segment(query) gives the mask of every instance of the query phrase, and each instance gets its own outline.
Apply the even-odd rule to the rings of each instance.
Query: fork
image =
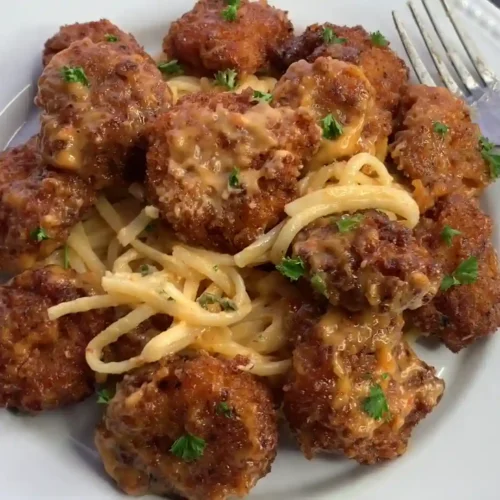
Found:
[[[488,137],[494,144],[500,145],[500,82],[498,78],[485,62],[474,43],[460,25],[456,15],[449,4],[449,0],[439,0],[442,6],[479,78],[474,77],[448,39],[430,7],[431,0],[420,0],[435,32],[458,78],[458,82],[454,77],[439,54],[435,43],[425,25],[424,18],[419,14],[414,1],[410,0],[408,6],[426,45],[441,81],[437,83],[425,66],[409,36],[404,24],[397,12],[393,12],[393,16],[396,27],[409,59],[419,82],[428,86],[434,86],[443,85],[456,96],[466,101],[470,107],[474,118],[479,124],[484,135]],[[432,0],[432,5],[436,6],[438,2]]]

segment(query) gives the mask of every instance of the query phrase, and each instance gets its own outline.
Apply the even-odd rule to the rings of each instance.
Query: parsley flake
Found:
[[[186,462],[196,461],[202,456],[203,456],[206,445],[205,440],[191,434],[187,433],[176,440],[170,448],[171,453]]]
[[[239,178],[240,172],[239,168],[234,167],[229,176],[228,183],[229,188],[234,189],[239,189],[241,186]]]
[[[229,406],[227,402],[221,402],[217,404],[216,411],[217,415],[222,415],[226,417],[227,418],[233,418],[233,411]]]
[[[41,227],[39,227],[30,232],[30,237],[33,241],[40,242],[44,241],[49,239],[49,237],[45,230]]]
[[[146,276],[151,274],[153,273],[153,269],[148,265],[146,264],[142,264],[139,269],[142,276]]]
[[[224,71],[220,71],[215,74],[215,80],[216,84],[220,86],[225,87],[229,90],[233,90],[237,84],[237,75],[238,77],[237,71],[230,69]]]
[[[433,128],[434,132],[443,137],[449,132],[449,127],[443,123],[439,122],[434,122],[433,124]]]
[[[331,113],[324,118],[320,122],[323,132],[323,137],[330,140],[339,138],[343,133],[343,127],[335,118]]]
[[[281,263],[276,266],[276,268],[282,275],[286,277],[291,281],[296,281],[305,275],[305,266],[304,262],[300,257],[292,258],[284,257],[281,262]]]
[[[145,231],[149,233],[150,232],[154,231],[155,227],[155,222],[151,222],[145,227]]]
[[[328,298],[327,290],[327,286],[325,281],[321,274],[317,273],[312,276],[311,280],[311,284],[314,289],[319,293],[327,297]]]
[[[236,305],[232,300],[225,298],[216,296],[216,295],[208,293],[203,293],[197,300],[200,306],[204,308],[204,309],[208,309],[208,305],[216,304],[220,305],[223,310],[227,312],[228,311],[235,311],[238,309]]]
[[[443,229],[441,233],[441,239],[445,242],[448,247],[451,247],[453,238],[462,234],[460,231],[453,229],[450,225],[446,225]]]
[[[335,222],[340,232],[341,233],[345,233],[349,232],[358,228],[362,221],[364,217],[362,214],[357,214],[350,216],[344,216],[339,220]]]
[[[272,101],[273,97],[274,96],[270,93],[264,93],[260,91],[254,91],[253,97],[253,101],[260,102],[265,102],[269,103]]]
[[[500,155],[496,154],[492,152],[495,146],[489,139],[484,136],[480,138],[479,144],[481,148],[481,153],[485,161],[489,164],[490,170],[490,174],[493,179],[497,179],[500,175]]]
[[[69,249],[68,245],[65,245],[63,251],[63,266],[66,270],[70,268],[69,255]]]
[[[381,377],[383,381],[384,380],[386,380],[391,376],[387,373],[383,373]]]
[[[332,28],[328,27],[324,27],[322,35],[323,41],[327,44],[344,44],[348,41],[347,40],[346,38],[341,38],[336,35]]]
[[[376,32],[371,33],[371,40],[373,44],[374,45],[378,47],[385,47],[389,45],[389,42],[385,37],[380,31],[376,31]]]
[[[478,278],[478,259],[474,256],[467,259],[460,264],[452,274],[444,277],[441,286],[441,291],[446,291],[455,286],[475,283]]]
[[[183,67],[177,62],[179,61],[175,59],[167,62],[160,62],[157,66],[157,67],[163,74],[171,76],[177,75],[181,75],[185,72],[184,71]]]
[[[229,5],[229,6],[225,8],[222,12],[222,17],[227,21],[231,22],[236,20],[237,18],[238,7],[235,5]]]
[[[117,36],[110,34],[105,34],[105,40],[108,42],[117,42],[119,40]]]
[[[378,421],[385,417],[390,417],[390,412],[387,400],[385,395],[380,385],[379,384],[375,384],[371,386],[369,395],[363,402],[363,408],[364,412],[368,414],[372,418]]]
[[[115,390],[113,390],[108,388],[104,388],[102,389],[97,391],[97,397],[98,395],[97,403],[100,404],[109,404],[110,402],[113,398],[115,394]]]
[[[219,271],[219,265],[214,265],[213,268],[214,271],[217,272]]]
[[[82,67],[75,67],[63,66],[61,70],[61,76],[65,82],[70,83],[80,83],[83,85],[88,87],[90,84],[88,79]]]

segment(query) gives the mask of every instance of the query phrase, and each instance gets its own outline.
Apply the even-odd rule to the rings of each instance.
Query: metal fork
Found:
[[[443,28],[439,24],[430,6],[439,4],[434,0],[420,0],[435,32],[458,77],[458,82],[454,77],[438,53],[434,41],[426,28],[424,18],[419,14],[414,1],[410,0],[408,5],[436,68],[442,85],[448,88],[453,94],[467,102],[472,110],[473,116],[480,126],[484,135],[497,145],[500,145],[500,82],[498,78],[485,62],[474,43],[460,25],[456,15],[449,4],[449,0],[439,0],[479,78],[474,77],[465,64],[444,33]],[[423,84],[430,86],[438,85],[425,66],[410,38],[403,22],[397,12],[393,12],[393,16],[396,27],[418,80]]]

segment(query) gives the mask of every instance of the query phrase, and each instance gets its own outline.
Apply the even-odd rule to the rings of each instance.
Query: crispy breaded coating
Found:
[[[432,254],[436,262],[442,266],[445,275],[451,275],[460,264],[471,257],[478,257],[478,278],[475,283],[455,286],[446,291],[440,291],[432,302],[419,309],[408,314],[409,321],[422,332],[438,336],[451,351],[457,352],[471,344],[476,340],[493,333],[500,327],[500,276],[497,256],[491,241],[492,233],[492,220],[482,212],[476,200],[460,195],[453,195],[439,201],[435,207],[421,221],[415,232],[417,238]],[[446,225],[462,233],[452,238],[452,243],[450,248],[442,237],[442,232]]]
[[[284,47],[281,54],[281,64],[283,68],[287,68],[293,63],[301,59],[313,62],[319,57],[327,56],[354,64],[359,65],[368,79],[375,89],[377,97],[377,102],[381,108],[395,114],[398,108],[401,94],[408,81],[409,72],[405,62],[388,46],[379,46],[374,43],[370,34],[361,26],[350,27],[324,23],[309,26],[304,33],[290,40]],[[324,36],[325,30],[331,30],[338,40],[330,44],[326,42]]]
[[[300,257],[306,265],[307,277],[319,292],[327,297],[331,304],[341,306],[351,311],[358,311],[368,308],[399,313],[408,308],[415,309],[432,300],[439,288],[442,277],[439,266],[435,264],[432,256],[413,236],[411,231],[398,222],[390,221],[386,215],[376,210],[370,210],[351,215],[335,215],[319,219],[300,232],[293,243],[292,252],[294,257]],[[345,228],[342,225],[346,217],[354,217],[354,226]]]
[[[339,137],[323,138],[322,146],[313,162],[322,165],[330,163],[340,158],[350,157],[360,152],[367,152],[375,155],[379,153],[384,158],[386,154],[388,138],[391,130],[392,117],[388,111],[382,110],[376,102],[376,92],[360,68],[352,64],[326,57],[319,57],[312,63],[302,60],[292,64],[273,90],[273,106],[289,106],[295,109],[302,106],[309,107],[319,124],[327,115],[332,115],[343,129]]]
[[[54,409],[78,402],[93,393],[94,374],[85,361],[85,350],[89,341],[110,323],[109,311],[98,310],[66,316],[50,322],[46,310],[53,305],[94,294],[94,290],[73,271],[54,266],[50,266],[25,272],[15,278],[7,285],[0,287],[0,407],[12,408],[31,413]]]
[[[233,496],[244,497],[258,480],[269,472],[277,450],[277,418],[269,389],[252,375],[239,371],[237,361],[228,361],[201,354],[191,359],[175,357],[146,366],[127,375],[118,386],[116,394],[108,406],[102,423],[97,429],[95,441],[107,472],[127,494],[136,495],[151,493],[163,496],[178,495],[191,500],[224,500]],[[201,447],[195,455],[185,459],[172,452],[173,443],[186,437],[202,440]]]
[[[232,68],[240,74],[253,74],[260,70],[269,69],[271,56],[276,53],[281,45],[293,35],[293,25],[288,19],[287,12],[276,9],[265,2],[251,2],[247,0],[240,0],[235,21],[224,19],[223,12],[228,6],[225,0],[199,0],[192,9],[171,25],[169,32],[163,41],[163,49],[169,59],[176,59],[202,72],[211,73]]]
[[[43,53],[43,65],[45,66],[49,63],[53,56],[69,47],[74,42],[89,38],[95,43],[102,42],[112,44],[111,47],[115,48],[132,53],[146,54],[143,49],[132,34],[128,34],[106,19],[102,19],[97,21],[67,25],[61,26],[60,30],[53,36],[46,41]]]
[[[136,159],[137,149],[145,146],[145,134],[148,123],[160,113],[169,108],[173,96],[155,64],[141,55],[119,47],[111,48],[110,43],[102,42],[96,44],[87,38],[73,43],[70,47],[54,56],[40,77],[38,94],[35,101],[42,110],[41,123],[40,146],[44,160],[56,168],[75,172],[98,189],[124,184],[127,164]]]
[[[402,102],[403,129],[396,134],[395,142],[391,145],[391,155],[397,167],[414,187],[414,196],[423,212],[431,208],[439,198],[457,192],[470,196],[479,194],[491,181],[488,164],[481,154],[480,140],[481,134],[479,127],[471,121],[470,112],[465,102],[457,98],[444,88],[417,85],[409,87]],[[447,127],[447,131],[443,133],[436,131],[435,124],[441,124]]]
[[[82,220],[95,201],[95,191],[75,174],[68,172],[57,172],[44,165],[37,151],[37,137],[35,136],[24,145],[10,149],[0,154],[0,271],[14,273],[31,267],[38,261],[46,257],[65,243],[73,226]]]
[[[185,242],[211,249],[233,253],[243,249],[279,222],[284,216],[284,206],[297,196],[298,179],[305,160],[310,159],[320,145],[321,131],[310,112],[304,109],[272,108],[266,103],[254,103],[253,92],[249,89],[238,95],[230,93],[203,93],[193,94],[183,99],[170,111],[159,118],[151,128],[150,147],[147,156],[147,185],[150,202],[159,208],[161,216],[171,224],[178,237]]]
[[[311,458],[319,452],[339,452],[364,464],[371,464],[396,458],[405,453],[413,429],[439,402],[444,390],[444,382],[436,377],[435,370],[419,359],[402,339],[402,318],[388,315],[378,315],[367,311],[353,315],[332,308],[305,334],[300,337],[293,355],[293,363],[288,382],[284,388],[284,413],[306,457]]]

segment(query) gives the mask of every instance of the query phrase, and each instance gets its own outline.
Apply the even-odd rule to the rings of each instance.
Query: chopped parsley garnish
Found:
[[[30,237],[33,241],[40,242],[44,241],[49,239],[49,237],[45,230],[41,227],[39,227],[30,232]]]
[[[385,47],[389,45],[389,42],[385,37],[380,31],[375,31],[377,32],[371,33],[371,40],[374,45],[378,47]]]
[[[341,234],[342,233],[346,233],[356,229],[361,223],[364,217],[362,214],[356,214],[351,216],[344,216],[336,222],[336,224]]]
[[[261,102],[265,102],[269,103],[273,100],[273,95],[270,93],[264,93],[260,91],[254,91],[253,98],[254,101]]]
[[[186,462],[196,461],[198,459],[203,456],[206,445],[205,440],[188,433],[176,440],[170,448],[171,453]]]
[[[215,78],[216,84],[225,87],[229,90],[233,90],[237,84],[237,75],[238,77],[237,71],[230,69],[224,71],[220,71],[215,74]]]
[[[197,300],[200,306],[207,310],[208,305],[217,304],[221,306],[224,311],[235,311],[238,309],[235,303],[229,299],[216,296],[216,295],[208,293],[203,293]]]
[[[276,268],[282,275],[286,277],[291,281],[296,281],[305,275],[305,266],[304,262],[300,257],[292,258],[284,257],[281,262],[281,263],[276,266]]]
[[[240,5],[240,0],[226,0],[227,7],[222,11],[222,16],[226,21],[230,21],[231,22],[236,20],[237,19],[237,15],[238,9]]]
[[[383,373],[381,377],[383,381],[384,380],[386,380],[391,376],[387,373]]]
[[[339,138],[343,133],[343,127],[335,118],[331,113],[324,118],[320,122],[323,132],[323,137],[330,140]]]
[[[219,271],[219,265],[214,265],[213,268],[214,271],[217,272]]]
[[[346,38],[341,38],[336,35],[332,28],[326,27],[323,30],[322,36],[323,40],[326,44],[344,44],[348,41],[347,40]]]
[[[439,122],[434,122],[433,125],[433,131],[439,135],[444,136],[449,132],[449,127],[443,123]]]
[[[452,274],[444,277],[441,286],[441,291],[446,291],[455,286],[475,283],[478,278],[478,259],[475,257],[471,257],[461,263]]]
[[[492,152],[495,146],[489,139],[483,136],[481,137],[479,142],[481,149],[481,153],[484,159],[488,162],[490,169],[490,174],[493,179],[497,179],[500,175],[500,155],[496,154]]]
[[[239,168],[234,167],[229,176],[228,183],[229,187],[232,189],[239,189],[241,186],[239,178],[240,172]]]
[[[390,412],[387,400],[385,395],[380,385],[379,384],[375,384],[370,387],[370,393],[368,397],[363,401],[363,408],[364,412],[368,414],[372,418],[378,421],[385,417],[390,417]]]
[[[105,34],[105,40],[108,42],[117,42],[119,40],[117,36],[110,34]]]
[[[87,77],[82,67],[75,67],[63,66],[61,70],[61,75],[64,81],[68,83],[80,83],[87,87],[90,85]]]
[[[312,276],[311,280],[311,284],[314,289],[319,293],[327,297],[328,297],[327,292],[327,286],[325,281],[323,277],[318,273],[317,273]]]
[[[443,229],[441,233],[441,239],[445,242],[448,247],[451,247],[453,238],[462,234],[460,231],[456,230],[451,227],[447,225],[443,228]]]
[[[140,266],[140,269],[139,269],[142,276],[146,276],[151,274],[153,273],[153,269],[148,265],[146,264],[144,264]]]
[[[111,401],[115,394],[115,391],[111,389],[107,388],[104,388],[97,391],[97,397],[98,395],[97,403],[100,404],[105,404],[107,405]]]
[[[216,411],[218,415],[222,415],[226,417],[227,418],[233,418],[233,411],[229,406],[227,402],[221,402],[217,404],[217,406]]]
[[[179,61],[175,59],[167,62],[160,62],[157,66],[158,68],[163,74],[172,76],[175,75],[181,75],[185,72],[184,71],[183,67],[177,62]]]
[[[63,251],[63,266],[66,270],[70,268],[69,255],[69,249],[68,245],[65,245]]]

